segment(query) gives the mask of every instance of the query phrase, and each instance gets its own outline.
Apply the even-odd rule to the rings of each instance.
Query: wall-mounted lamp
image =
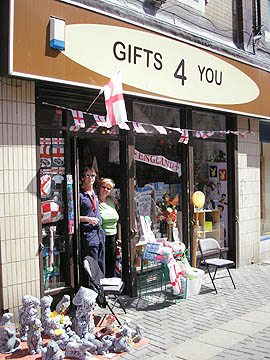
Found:
[[[56,49],[60,50],[64,50],[65,48],[65,20],[50,16],[50,47]]]

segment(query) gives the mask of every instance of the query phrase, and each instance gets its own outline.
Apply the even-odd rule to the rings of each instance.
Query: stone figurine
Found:
[[[30,295],[25,295],[22,299],[22,306],[19,310],[19,322],[21,327],[20,330],[20,337],[22,341],[26,341],[27,339],[27,334],[29,327],[30,322],[36,317],[37,311],[37,306],[41,305],[40,304],[40,301],[36,298]]]
[[[60,360],[64,358],[65,357],[58,345],[55,341],[51,340],[47,345],[47,346],[42,349],[42,360]]]
[[[88,333],[86,336],[86,340],[91,343],[90,352],[94,354],[101,355],[106,355],[109,351],[113,344],[115,337],[111,337],[105,336],[100,340],[96,338],[94,334],[92,334]]]
[[[135,333],[133,333],[133,342],[136,343],[140,342],[140,340],[141,340],[143,336],[142,335],[141,330],[142,330],[146,329],[141,326],[137,324],[135,328]]]
[[[41,321],[45,337],[49,335],[50,328],[48,324],[51,318],[50,316],[51,314],[51,305],[53,301],[53,298],[49,295],[42,297],[40,301],[41,313]]]
[[[74,358],[80,360],[87,360],[91,359],[91,353],[88,351],[87,350],[91,347],[91,343],[85,340],[80,341],[82,342],[69,342],[66,347],[65,353],[65,357]]]
[[[12,317],[13,319],[13,314],[11,313],[4,313],[1,319],[0,324],[0,353],[12,353],[16,351],[21,350],[20,341],[21,340],[16,337],[16,333],[15,324],[11,322]]]
[[[96,302],[97,293],[90,289],[82,287],[80,287],[72,302],[77,307],[75,315],[75,332],[80,338],[84,338],[88,333],[92,333],[95,329],[93,309]]]
[[[31,355],[36,354],[40,354],[43,346],[42,338],[41,336],[42,326],[41,321],[37,318],[33,318],[35,319],[32,319],[29,325],[29,328],[27,336],[28,353]]]

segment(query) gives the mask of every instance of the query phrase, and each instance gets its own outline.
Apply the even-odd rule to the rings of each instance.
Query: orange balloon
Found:
[[[196,207],[201,208],[204,206],[205,202],[205,197],[204,193],[200,191],[197,191],[193,194],[192,199],[193,203]]]

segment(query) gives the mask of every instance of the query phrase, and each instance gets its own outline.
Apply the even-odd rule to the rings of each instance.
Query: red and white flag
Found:
[[[203,138],[205,136],[205,132],[203,131],[195,131],[195,137],[198,138]]]
[[[178,142],[185,144],[188,144],[189,140],[189,134],[187,129],[183,129],[182,131],[181,129],[181,134],[180,138]]]
[[[49,145],[40,145],[40,159],[41,167],[50,167],[51,165],[51,159],[50,150],[51,146]]]
[[[95,115],[93,115],[94,119],[99,126],[109,128],[111,127],[111,125],[107,120],[105,116]]]
[[[123,122],[125,123],[119,123],[118,126],[120,129],[126,130],[130,130],[130,129],[127,123]]]
[[[75,110],[71,110],[74,121],[74,126],[73,124],[70,128],[70,131],[79,131],[80,129],[85,127],[85,123],[82,111]]]
[[[63,145],[53,145],[52,149],[53,163],[56,166],[63,166],[64,164],[64,149]]]
[[[93,133],[97,130],[98,126],[96,125],[92,125],[94,126],[89,126],[91,127],[87,128],[86,132],[91,133]]]
[[[215,133],[215,131],[206,131],[203,136],[203,139],[206,139],[214,135]]]
[[[161,134],[167,135],[167,130],[164,128],[166,127],[155,125],[152,126]]]
[[[133,122],[133,127],[136,133],[147,133],[147,132],[140,123],[136,122]]]
[[[107,112],[107,121],[113,126],[117,124],[127,122],[127,116],[124,98],[123,93],[121,75],[119,71],[103,88],[105,100],[105,104]]]

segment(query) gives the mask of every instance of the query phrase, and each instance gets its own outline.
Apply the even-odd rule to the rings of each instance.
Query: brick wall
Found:
[[[22,296],[28,294],[40,298],[40,287],[38,243],[36,168],[36,146],[35,123],[35,91],[34,82],[0,77],[0,202],[1,260],[3,288],[3,309],[12,312],[17,323],[18,315],[18,309],[21,305]]]
[[[252,261],[259,262],[260,258],[260,154],[259,131],[259,123],[258,119],[250,119],[250,128],[251,132],[246,138],[238,137],[238,164],[239,212],[239,233],[238,256],[238,265],[241,266],[251,264]],[[248,117],[238,116],[238,130],[248,130]]]

